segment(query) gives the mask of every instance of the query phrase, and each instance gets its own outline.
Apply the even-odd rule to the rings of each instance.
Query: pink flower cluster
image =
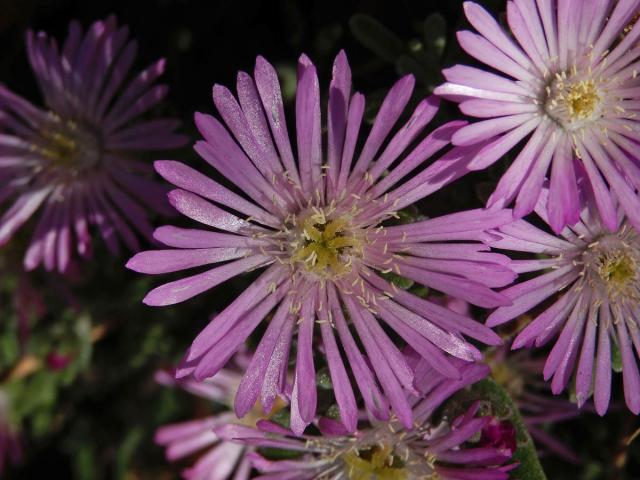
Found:
[[[162,226],[153,231],[145,207],[167,213],[163,186],[151,179],[149,165],[136,157],[143,151],[177,148],[186,142],[172,119],[141,119],[167,95],[166,86],[153,84],[164,69],[163,60],[127,80],[137,48],[113,17],[93,24],[85,34],[75,22],[63,46],[43,34],[27,34],[27,52],[47,106],[43,110],[0,85],[0,203],[13,199],[0,219],[0,244],[6,243],[40,209],[24,259],[25,267],[67,271],[75,253],[87,259],[91,251],[91,226],[97,229],[114,256],[121,244],[139,252],[139,236],[152,237],[164,247],[137,253],[126,265],[136,272],[155,275],[187,271],[183,277],[154,288],[143,301],[150,306],[167,306],[187,301],[247,272],[257,271],[251,284],[208,323],[190,345],[173,378],[159,373],[161,383],[184,388],[220,403],[226,410],[207,418],[160,428],[156,437],[171,461],[207,447],[208,452],[184,478],[248,478],[253,465],[264,479],[343,478],[508,478],[516,445],[514,425],[479,413],[477,403],[455,417],[434,418],[433,411],[450,396],[488,375],[480,345],[499,346],[503,339],[491,328],[529,316],[510,348],[552,346],[540,372],[557,395],[574,380],[578,408],[594,397],[595,411],[604,416],[611,402],[612,358],[620,353],[626,405],[640,414],[640,229],[640,104],[638,0],[517,0],[507,2],[506,29],[478,4],[465,1],[464,12],[475,31],[458,32],[459,44],[485,68],[457,65],[443,71],[446,81],[428,98],[418,99],[411,74],[399,79],[385,96],[369,129],[364,120],[366,97],[353,89],[351,69],[344,50],[336,55],[325,104],[316,67],[306,55],[299,57],[293,121],[288,124],[277,70],[260,55],[251,74],[239,71],[234,92],[222,85],[212,87],[217,116],[196,112],[194,122],[201,136],[193,148],[205,163],[197,168],[174,160],[155,161],[155,171],[176,188],[168,193],[169,204],[198,227]],[[402,211],[474,170],[484,169],[501,159],[510,163],[484,208],[407,221]],[[318,415],[317,376],[326,365],[338,413],[333,420]],[[522,408],[557,408],[529,424],[577,415],[573,403],[546,403],[538,395],[526,394]],[[442,98],[458,102],[461,112],[478,121],[454,120],[430,128]],[[272,460],[257,453],[256,446],[299,452],[293,460]],[[446,303],[399,286],[401,279],[449,297]],[[257,331],[262,332],[254,351],[239,363],[236,354]],[[289,408],[288,427],[268,419],[280,408]],[[485,324],[478,321],[477,310],[457,307],[462,304],[490,310]],[[562,447],[540,429],[538,438],[553,449]]]

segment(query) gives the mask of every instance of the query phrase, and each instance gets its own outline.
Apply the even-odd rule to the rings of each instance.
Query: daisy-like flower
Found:
[[[473,2],[465,2],[464,9],[468,20],[479,33],[464,31],[458,33],[459,42],[464,50],[479,61],[497,70],[499,74],[468,66],[458,65],[444,71],[447,82],[436,89],[436,93],[460,102],[460,108],[465,114],[484,119],[461,129],[454,134],[452,142],[457,145],[471,145],[490,136],[497,136],[468,167],[472,169],[482,169],[493,163],[526,138],[526,143],[501,179],[487,205],[507,205],[515,200],[515,215],[521,217],[531,212],[536,204],[546,175],[550,177],[549,223],[556,233],[579,220],[581,206],[577,186],[576,165],[581,163],[596,194],[596,204],[603,223],[611,232],[617,228],[617,215],[612,196],[614,190],[631,224],[640,229],[640,200],[635,191],[640,188],[640,167],[638,160],[640,80],[638,73],[640,24],[637,20],[640,3],[636,0],[519,0],[507,2],[507,18],[511,35],[504,31],[489,13]]]
[[[74,249],[84,258],[91,254],[91,225],[97,226],[111,253],[118,253],[120,240],[133,251],[140,249],[135,231],[146,236],[152,232],[144,206],[170,214],[170,208],[166,206],[163,187],[145,177],[153,170],[135,157],[141,151],[175,148],[184,144],[187,137],[173,133],[179,122],[172,119],[139,120],[141,116],[163,99],[168,90],[166,85],[153,85],[164,70],[165,60],[158,61],[126,83],[130,68],[136,56],[137,43],[128,39],[128,28],[118,26],[113,16],[104,21],[96,21],[85,34],[77,22],[71,22],[68,36],[62,48],[44,33],[27,32],[27,53],[46,105],[42,110],[0,84],[0,204],[14,197],[14,202],[0,217],[0,245],[7,243],[18,229],[41,209],[39,219],[24,259],[25,268],[32,269],[43,263],[47,270],[67,271]]]
[[[155,433],[155,443],[164,446],[167,460],[174,461],[190,456],[200,451],[206,450],[194,465],[184,470],[181,475],[187,480],[197,480],[214,478],[220,480],[246,480],[250,477],[251,466],[246,454],[255,449],[223,440],[214,432],[214,428],[228,424],[238,424],[254,427],[258,420],[268,418],[257,408],[240,421],[231,410],[234,396],[242,377],[242,371],[238,368],[246,365],[249,359],[241,352],[234,357],[233,366],[221,370],[213,378],[200,382],[190,378],[175,380],[174,375],[166,371],[157,371],[155,378],[159,384],[173,388],[180,388],[192,394],[211,401],[219,407],[227,407],[222,412],[206,417],[162,426]],[[280,400],[272,413],[285,405],[284,401]]]
[[[474,479],[479,480],[499,480],[508,478],[508,473],[515,465],[504,465],[511,457],[515,448],[515,430],[499,425],[492,416],[477,416],[479,401],[471,406],[465,414],[453,419],[445,417],[436,422],[431,418],[434,411],[452,394],[470,384],[483,378],[489,370],[485,365],[467,364],[461,367],[461,379],[453,381],[441,376],[423,361],[416,371],[417,386],[423,398],[412,400],[415,416],[415,425],[408,430],[395,419],[385,422],[372,421],[350,436],[338,423],[322,418],[318,424],[324,435],[307,435],[295,438],[292,432],[273,422],[263,421],[258,423],[258,429],[227,424],[215,430],[225,438],[251,446],[277,448],[301,453],[299,457],[288,460],[270,460],[257,453],[250,454],[253,465],[263,474],[255,478],[265,480],[304,480],[317,479],[336,480],[340,479],[357,480],[413,480],[431,478],[446,480]]]
[[[621,210],[618,214],[616,228],[610,232],[599,215],[592,195],[586,195],[580,221],[554,236],[520,219],[494,232],[502,237],[493,244],[495,248],[536,254],[536,258],[513,261],[512,268],[520,273],[536,273],[534,277],[501,291],[514,303],[499,308],[488,317],[487,325],[495,326],[509,321],[550,299],[550,305],[535,317],[514,339],[513,348],[540,346],[555,338],[555,343],[544,365],[543,373],[545,381],[551,379],[552,393],[558,394],[565,388],[576,369],[576,401],[581,407],[593,392],[596,411],[601,415],[607,411],[610,399],[612,360],[614,348],[620,351],[626,404],[635,414],[640,413],[640,378],[636,356],[640,351],[639,313],[640,237]],[[545,188],[535,211],[546,221],[548,192]]]
[[[255,281],[202,331],[192,344],[177,374],[203,379],[216,373],[269,313],[274,312],[239,389],[235,406],[238,417],[247,413],[259,398],[268,412],[277,393],[283,391],[292,338],[297,332],[297,347],[292,398],[292,429],[300,434],[314,418],[316,407],[316,378],[313,352],[314,330],[319,330],[342,420],[350,431],[355,430],[357,415],[354,393],[336,339],[336,332],[367,407],[378,418],[387,420],[390,405],[405,426],[413,424],[404,389],[412,390],[412,374],[400,352],[380,322],[384,322],[442,373],[456,379],[459,373],[444,352],[466,360],[482,358],[480,352],[463,338],[463,334],[488,344],[499,343],[499,338],[490,330],[467,317],[398,289],[384,275],[397,274],[488,309],[509,302],[491,289],[513,281],[506,257],[486,251],[484,230],[511,221],[511,212],[474,210],[408,224],[397,224],[397,211],[422,198],[464,173],[464,164],[472,159],[479,147],[457,147],[440,154],[439,159],[425,168],[425,161],[448,147],[450,136],[462,123],[448,123],[423,138],[419,134],[436,113],[438,102],[434,97],[421,101],[406,124],[382,147],[410,98],[415,81],[411,75],[399,80],[384,100],[359,156],[354,156],[364,110],[364,96],[351,93],[351,73],[344,51],[336,57],[329,95],[327,157],[322,156],[320,93],[316,70],[305,55],[300,58],[296,106],[297,162],[292,153],[276,70],[260,56],[256,61],[255,80],[245,73],[238,74],[238,102],[226,87],[213,86],[214,103],[235,140],[221,122],[208,115],[196,114],[195,121],[205,140],[196,143],[195,150],[245,194],[238,194],[181,163],[169,160],[155,163],[159,173],[181,189],[170,192],[170,202],[183,214],[216,230],[212,231],[160,227],[155,238],[174,249],[138,253],[127,265],[138,272],[159,274],[222,262],[228,263],[154,289],[144,300],[148,305],[170,305],[189,299],[241,273],[267,267]],[[350,326],[355,329],[368,359],[356,342]]]

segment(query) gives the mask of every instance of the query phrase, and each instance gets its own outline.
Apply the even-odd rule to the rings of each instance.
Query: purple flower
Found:
[[[576,165],[583,166],[596,196],[596,204],[605,227],[613,232],[617,227],[617,215],[612,193],[616,195],[631,224],[640,229],[640,200],[635,191],[640,188],[640,165],[638,161],[638,116],[640,93],[637,72],[640,52],[636,44],[640,34],[640,24],[637,20],[638,6],[637,1],[589,0],[544,1],[523,0],[507,3],[507,19],[511,35],[505,32],[483,8],[472,2],[465,2],[464,7],[467,18],[479,33],[464,31],[458,33],[459,42],[464,50],[479,61],[497,70],[497,74],[473,67],[457,65],[443,72],[448,82],[436,89],[436,93],[460,102],[460,108],[465,114],[484,119],[456,131],[451,141],[456,145],[472,145],[491,136],[497,137],[486,146],[468,168],[481,169],[492,164],[524,139],[528,140],[498,184],[487,205],[505,206],[515,200],[515,216],[521,217],[531,212],[536,204],[546,175],[550,176],[550,198],[547,215],[552,229],[558,233],[565,226],[579,221],[581,206],[577,186]]]
[[[165,371],[156,372],[156,381],[164,386],[181,388],[188,392],[214,402],[219,406],[225,406],[226,410],[211,416],[163,426],[156,431],[155,442],[166,448],[166,456],[169,461],[175,461],[190,456],[198,451],[207,450],[193,466],[182,471],[183,479],[192,480],[207,478],[245,480],[250,477],[251,465],[246,455],[254,448],[222,440],[212,429],[228,424],[238,424],[254,426],[258,420],[267,418],[257,408],[243,420],[239,420],[231,411],[234,396],[242,377],[237,364],[246,366],[245,355],[238,354],[235,358],[235,367],[221,370],[212,378],[202,382],[189,378],[176,381],[173,375]],[[275,410],[284,406],[284,401],[279,401]]]
[[[480,445],[493,447],[499,449],[515,452],[517,445],[516,434],[516,430],[513,424],[507,420],[500,421],[496,419],[492,419],[481,431]]]
[[[539,453],[550,452],[568,461],[576,464],[580,461],[576,453],[548,432],[547,426],[578,417],[582,412],[569,400],[562,398],[550,398],[549,385],[539,378],[543,370],[544,358],[534,357],[531,350],[522,350],[510,353],[511,341],[506,341],[501,345],[490,348],[485,353],[485,363],[490,367],[493,380],[506,390],[517,405],[529,433],[536,442]],[[486,427],[483,433],[486,441],[509,440],[510,436],[509,431],[514,427],[510,424],[496,421]],[[433,300],[457,312],[468,314],[470,308],[466,302],[444,296]]]
[[[189,349],[177,375],[194,375],[198,380],[216,374],[266,316],[274,312],[239,389],[235,405],[237,416],[243,417],[259,399],[267,412],[286,385],[286,373],[294,332],[297,347],[292,398],[292,430],[299,433],[316,417],[316,377],[313,352],[314,330],[318,328],[343,424],[352,432],[356,427],[357,413],[355,397],[336,337],[336,332],[368,410],[379,419],[388,419],[390,406],[405,426],[413,424],[404,389],[412,390],[413,375],[400,352],[382,326],[390,327],[439,371],[454,379],[460,374],[445,352],[468,361],[481,358],[480,352],[464,339],[464,335],[488,344],[500,343],[497,334],[469,318],[399,289],[384,276],[399,275],[488,309],[509,302],[491,289],[513,281],[507,258],[486,251],[484,230],[511,221],[511,212],[474,210],[408,224],[399,223],[397,211],[426,196],[463,174],[465,165],[481,147],[455,147],[439,155],[439,159],[425,168],[425,161],[449,146],[449,138],[464,122],[450,122],[425,137],[419,134],[437,111],[438,101],[432,97],[421,101],[406,124],[382,147],[411,97],[414,81],[411,75],[398,80],[386,97],[358,157],[354,155],[365,106],[363,94],[351,94],[351,73],[344,51],[336,58],[329,93],[326,158],[322,152],[322,130],[319,86],[315,67],[304,54],[300,59],[296,106],[297,162],[292,153],[276,70],[260,56],[256,61],[255,80],[242,71],[238,76],[238,101],[228,89],[217,84],[213,89],[214,102],[232,136],[221,122],[208,115],[196,113],[195,122],[205,139],[196,143],[195,150],[243,193],[238,194],[182,163],[171,161],[156,162],[158,173],[180,188],[169,193],[171,203],[183,214],[216,230],[212,231],[164,226],[155,231],[155,238],[174,249],[138,253],[127,265],[137,272],[159,274],[224,262],[221,266],[157,287],[143,300],[150,305],[170,305],[189,299],[243,272],[265,269],[254,282],[201,332]],[[353,326],[367,357],[354,339]]]
[[[610,399],[612,358],[616,350],[620,352],[626,403],[635,414],[640,413],[640,379],[636,355],[640,350],[640,334],[638,330],[638,286],[640,259],[640,236],[621,211],[618,212],[616,228],[610,232],[598,214],[593,195],[586,195],[580,221],[571,227],[565,228],[559,236],[554,236],[522,220],[500,227],[495,233],[503,237],[492,244],[495,248],[536,254],[535,258],[512,261],[512,268],[519,273],[538,273],[531,278],[501,291],[514,303],[499,308],[489,316],[487,324],[491,326],[499,325],[511,320],[548,300],[552,300],[515,338],[513,348],[540,346],[556,338],[543,370],[544,380],[551,380],[552,393],[558,394],[566,387],[575,369],[577,405],[582,406],[593,392],[596,410],[601,416],[607,411]],[[547,190],[543,190],[536,212],[546,221]]]
[[[453,381],[437,373],[423,360],[416,369],[416,385],[421,396],[412,399],[415,421],[413,428],[407,429],[397,420],[382,422],[371,420],[367,425],[350,435],[335,421],[321,419],[319,425],[323,435],[306,435],[295,438],[292,432],[273,422],[263,421],[258,423],[259,429],[230,425],[223,426],[215,430],[224,438],[255,447],[268,447],[300,452],[299,457],[291,460],[270,460],[256,453],[250,454],[253,465],[263,474],[255,478],[265,480],[355,479],[406,480],[417,478],[436,478],[446,480],[500,480],[508,478],[508,473],[515,465],[504,465],[512,456],[515,443],[514,430],[509,434],[507,427],[498,432],[493,427],[495,420],[489,416],[476,416],[480,402],[475,403],[462,416],[452,419],[445,417],[436,423],[431,417],[433,411],[455,392],[485,377],[489,369],[484,365],[466,364],[461,367],[462,378]],[[490,434],[492,442],[486,441]]]
[[[161,212],[170,212],[164,201],[164,188],[145,177],[151,172],[151,167],[134,157],[141,151],[173,148],[183,145],[187,137],[173,133],[179,122],[172,119],[139,120],[141,116],[164,99],[168,89],[165,85],[152,85],[164,70],[165,60],[160,60],[125,84],[125,80],[136,55],[137,43],[128,39],[128,27],[118,27],[113,16],[104,21],[96,21],[85,34],[77,22],[71,22],[69,36],[61,47],[44,33],[27,32],[27,52],[46,105],[45,111],[0,85],[0,204],[14,197],[13,203],[0,218],[0,245],[7,243],[16,231],[40,209],[41,213],[24,259],[25,268],[33,269],[42,264],[49,270],[65,271],[69,266],[74,249],[83,258],[91,255],[91,225],[97,226],[110,251],[117,254],[120,240],[133,251],[140,249],[134,229],[144,236],[152,232],[144,205]]]
[[[73,360],[73,356],[70,354],[63,354],[53,350],[47,354],[45,361],[47,366],[49,370],[53,371],[57,371],[64,370]]]

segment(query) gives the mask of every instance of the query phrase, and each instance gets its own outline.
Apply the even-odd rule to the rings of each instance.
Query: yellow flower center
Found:
[[[325,277],[336,277],[348,273],[351,269],[352,256],[348,253],[359,251],[361,247],[361,242],[353,233],[347,217],[343,216],[332,219],[327,218],[324,212],[318,209],[314,209],[311,215],[305,218],[299,228],[297,240],[293,244],[294,248],[292,256],[293,261],[302,265],[305,270]]]
[[[98,135],[89,128],[80,125],[72,120],[64,120],[55,115],[51,114],[51,123],[39,132],[39,137],[32,144],[32,150],[50,161],[49,166],[55,168],[62,168],[77,174],[81,170],[95,166],[100,163],[102,154]]]
[[[583,254],[583,260],[587,281],[611,301],[616,302],[620,300],[631,300],[636,301],[640,300],[638,266],[640,262],[640,251],[638,247],[638,238],[634,230],[625,225],[616,235],[605,235],[589,245]]]
[[[393,449],[387,445],[380,446],[375,446],[366,450],[351,450],[341,457],[347,467],[346,471],[348,480],[409,480],[409,473],[404,467],[404,462],[394,454]]]
[[[59,131],[47,131],[42,134],[47,143],[38,151],[42,154],[57,164],[71,164],[77,155],[77,143],[71,138],[64,133]]]
[[[590,78],[579,80],[572,80],[565,71],[556,75],[546,89],[545,110],[548,115],[568,130],[575,130],[581,128],[588,122],[594,120],[600,115],[602,99],[596,80]],[[571,76],[577,76],[577,70],[573,69]]]
[[[622,290],[626,288],[632,283],[636,281],[636,260],[623,249],[601,254],[597,261],[600,278],[611,288],[617,290]]]
[[[599,104],[600,98],[593,80],[586,80],[571,85],[567,88],[567,92],[565,101],[572,120],[582,120],[591,117]]]

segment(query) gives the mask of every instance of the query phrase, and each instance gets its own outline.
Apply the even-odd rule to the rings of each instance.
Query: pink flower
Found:
[[[52,351],[47,354],[46,359],[46,363],[48,368],[52,371],[57,371],[65,369],[69,365],[73,359],[72,355],[68,354],[62,354],[55,351]]]
[[[152,230],[143,204],[156,211],[171,213],[165,205],[163,188],[145,177],[152,172],[148,165],[135,158],[140,152],[178,147],[186,143],[186,137],[173,133],[179,122],[170,118],[143,121],[139,118],[162,100],[168,91],[165,85],[152,85],[164,70],[165,62],[160,60],[126,83],[126,78],[136,55],[137,43],[128,39],[128,27],[118,27],[114,16],[104,21],[96,21],[85,34],[77,22],[71,22],[68,37],[61,47],[43,32],[27,34],[27,52],[46,105],[44,111],[0,84],[0,203],[15,197],[12,205],[0,217],[0,245],[5,244],[38,210],[42,210],[24,260],[25,269],[31,270],[42,264],[49,270],[66,271],[71,262],[73,251],[86,258],[91,254],[91,226],[97,226],[111,253],[118,254],[120,241],[133,251],[140,249],[135,231],[149,237]]]
[[[261,421],[256,429],[231,424],[215,429],[223,438],[250,446],[282,449],[299,453],[298,457],[288,460],[271,460],[257,453],[249,454],[254,466],[262,475],[255,478],[266,480],[358,479],[405,480],[421,478],[436,478],[446,480],[474,479],[479,480],[506,480],[516,464],[505,465],[514,453],[515,437],[509,434],[509,425],[504,425],[500,433],[492,427],[497,421],[489,416],[478,416],[479,402],[475,402],[463,415],[452,419],[445,416],[437,422],[430,417],[436,409],[457,391],[485,377],[488,372],[487,366],[460,363],[461,379],[451,380],[439,374],[423,361],[419,361],[416,370],[416,384],[420,396],[410,399],[416,423],[408,430],[397,420],[382,422],[372,420],[350,435],[336,422],[322,418],[318,423],[323,435],[306,435],[296,438],[292,432],[273,422]],[[487,441],[487,429],[491,430],[491,442]]]
[[[188,392],[212,401],[227,408],[220,413],[206,417],[162,426],[156,431],[155,442],[166,448],[166,456],[169,461],[175,461],[189,456],[201,451],[205,451],[194,465],[181,472],[185,480],[196,480],[214,478],[218,480],[246,480],[250,477],[251,466],[247,456],[254,448],[226,441],[213,432],[215,428],[230,424],[254,425],[259,418],[263,418],[257,411],[244,420],[239,420],[231,411],[234,396],[242,376],[238,369],[239,365],[246,365],[243,354],[236,356],[233,368],[222,369],[213,378],[200,382],[190,379],[175,380],[172,374],[162,371],[156,372],[156,381],[164,386],[181,388]]]
[[[614,349],[620,349],[625,397],[628,407],[636,414],[640,413],[640,377],[637,357],[640,353],[638,282],[640,271],[640,235],[619,209],[615,229],[611,232],[599,215],[592,192],[585,189],[580,221],[571,227],[566,227],[559,236],[552,235],[522,220],[500,227],[495,233],[501,237],[492,244],[497,249],[530,253],[532,258],[512,261],[512,268],[520,273],[535,274],[532,278],[520,282],[502,291],[512,301],[512,305],[500,307],[489,316],[486,324],[494,326],[508,322],[550,299],[551,303],[542,310],[535,310],[534,318],[514,339],[513,348],[541,346],[553,340],[554,344],[544,366],[543,373],[545,381],[551,379],[551,389],[555,395],[565,389],[575,371],[577,405],[582,406],[593,392],[596,411],[602,416],[607,410],[610,402],[612,359]],[[544,189],[536,212],[546,221],[547,190]]]
[[[513,280],[506,257],[486,252],[484,231],[511,221],[511,212],[474,210],[408,224],[397,222],[397,211],[426,196],[463,174],[468,163],[481,147],[448,147],[450,137],[465,122],[451,122],[425,136],[421,132],[437,112],[438,100],[432,97],[420,102],[407,123],[388,139],[409,100],[415,83],[412,76],[403,77],[391,88],[359,153],[355,154],[364,111],[364,97],[359,93],[351,94],[351,73],[344,51],[336,57],[329,91],[327,149],[323,156],[320,90],[315,67],[305,55],[300,58],[296,105],[297,161],[291,148],[276,70],[260,56],[256,62],[255,79],[242,72],[238,74],[238,101],[226,87],[214,85],[212,97],[226,125],[208,115],[196,113],[196,124],[205,139],[196,143],[195,150],[242,192],[237,193],[184,164],[172,161],[156,162],[158,173],[180,188],[169,193],[171,203],[184,215],[214,229],[208,230],[160,227],[154,236],[172,249],[139,253],[126,265],[137,272],[160,274],[225,262],[206,271],[160,286],[146,296],[145,303],[158,306],[179,303],[204,292],[243,272],[262,270],[257,279],[201,332],[189,349],[177,375],[192,375],[199,379],[215,375],[267,315],[273,314],[237,392],[235,411],[240,418],[259,400],[268,412],[276,395],[286,389],[286,372],[294,333],[297,346],[291,406],[292,431],[300,434],[316,415],[316,371],[314,363],[314,331],[319,331],[342,420],[349,431],[355,430],[358,408],[338,340],[368,409],[378,419],[387,420],[391,408],[406,427],[412,425],[412,412],[403,389],[413,390],[413,375],[398,347],[383,328],[385,324],[419,352],[436,370],[455,380],[461,374],[446,353],[465,360],[479,359],[482,355],[464,336],[494,345],[500,340],[491,330],[465,316],[396,288],[384,275],[393,273],[488,309],[509,302],[490,288],[504,286]],[[353,337],[356,332],[364,352]],[[438,158],[428,166],[427,159]]]
[[[637,1],[591,0],[520,0],[507,2],[507,21],[511,32],[505,32],[483,8],[472,2],[463,3],[467,18],[479,34],[468,31],[458,32],[458,39],[463,49],[480,62],[496,70],[499,74],[460,64],[443,71],[448,82],[436,89],[436,93],[459,102],[464,114],[484,119],[460,129],[452,137],[454,145],[473,145],[495,136],[468,167],[475,170],[486,168],[526,139],[526,145],[520,150],[489,200],[488,206],[505,206],[515,201],[515,215],[521,217],[531,212],[536,204],[546,175],[551,178],[547,217],[552,228],[557,233],[580,219],[581,205],[577,187],[576,166],[581,164],[596,195],[596,205],[604,226],[612,232],[617,228],[617,215],[613,196],[617,198],[630,223],[640,229],[640,200],[636,192],[640,187],[639,141],[640,79],[638,75],[640,24],[637,20],[638,6]]]

